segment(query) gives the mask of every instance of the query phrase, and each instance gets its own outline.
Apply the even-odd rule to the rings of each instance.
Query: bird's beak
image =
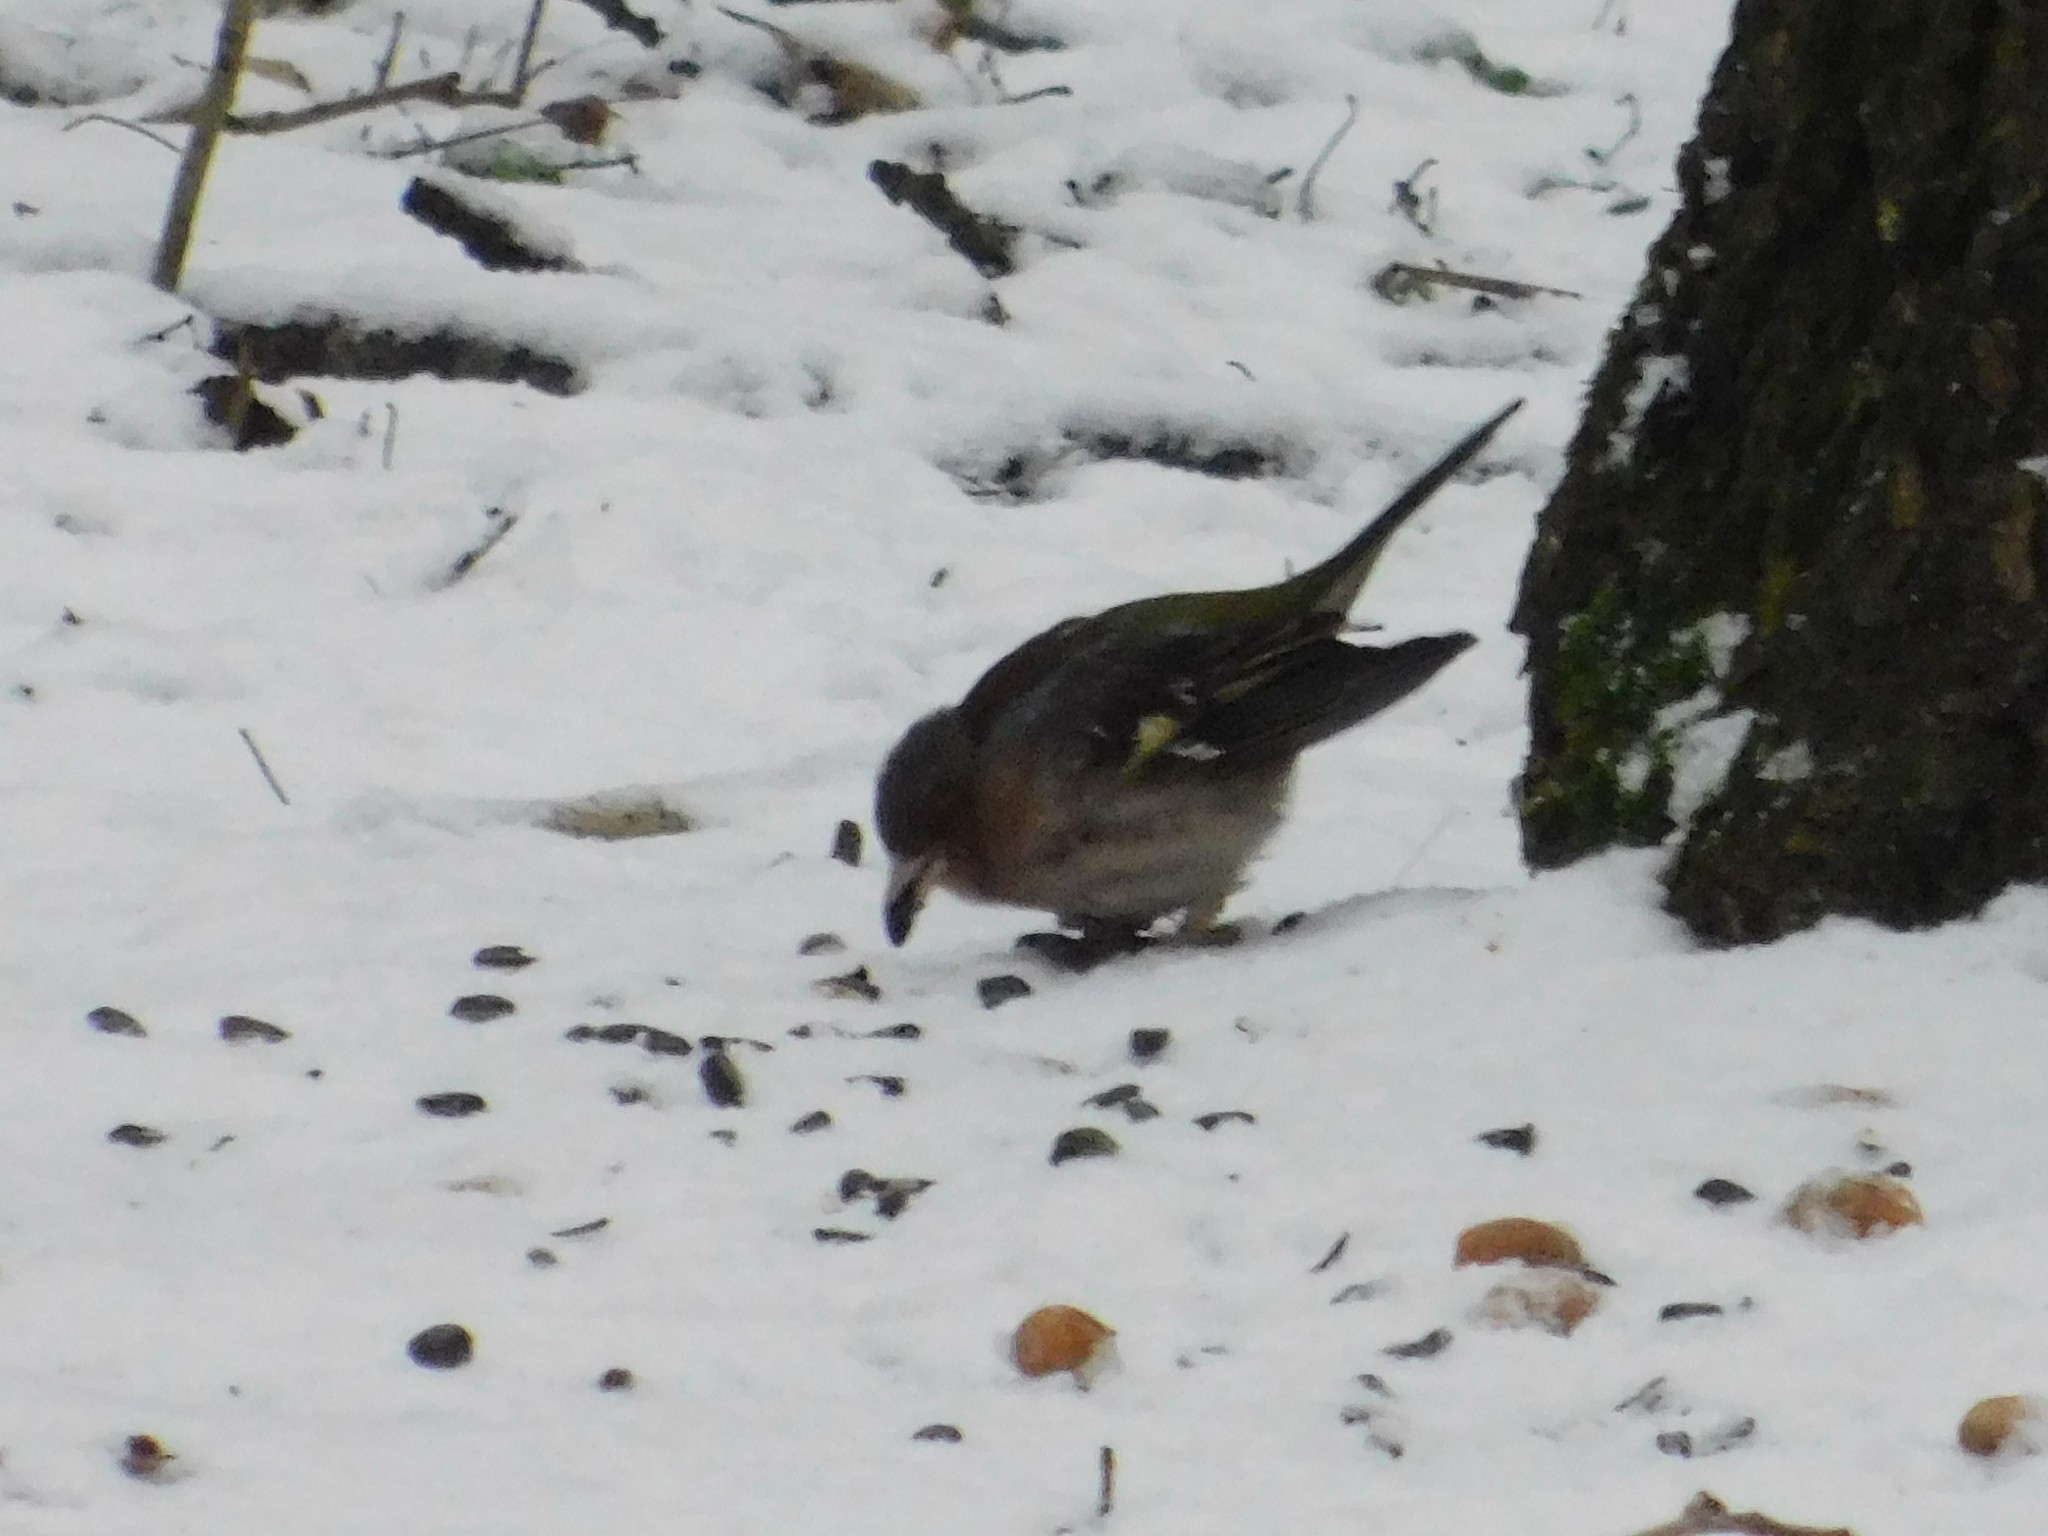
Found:
[[[892,865],[884,900],[883,917],[885,932],[892,946],[900,947],[904,944],[925,901],[928,890],[937,872],[937,858],[931,854],[897,862]]]

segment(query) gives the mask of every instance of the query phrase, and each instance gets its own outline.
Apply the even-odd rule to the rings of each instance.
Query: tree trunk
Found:
[[[1554,866],[1612,844],[1676,843],[1665,877],[1669,907],[1710,943],[1762,941],[1842,912],[1907,926],[1969,913],[2010,882],[2048,877],[2048,531],[2048,66],[2048,5],[2041,0],[1738,0],[1733,31],[1677,170],[1683,201],[1609,347],[1525,572],[1514,627],[1530,641],[1532,748],[1520,789],[1525,852],[1533,866]]]

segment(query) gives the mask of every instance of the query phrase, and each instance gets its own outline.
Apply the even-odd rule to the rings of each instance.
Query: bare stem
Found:
[[[1315,183],[1320,173],[1335,151],[1357,122],[1360,114],[1359,98],[1354,94],[1347,94],[1347,115],[1342,123],[1317,155],[1304,176],[1297,198],[1297,213],[1304,222],[1312,221],[1315,216],[1313,195]]]
[[[161,290],[175,293],[180,284],[201,197],[217,144],[229,115],[255,21],[256,0],[224,0],[222,19],[216,41],[216,53],[175,180],[152,272],[152,283]]]

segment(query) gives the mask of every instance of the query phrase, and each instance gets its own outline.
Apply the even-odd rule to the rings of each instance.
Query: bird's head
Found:
[[[903,945],[932,885],[944,882],[948,850],[958,847],[972,809],[973,787],[973,748],[957,709],[938,709],[913,724],[884,760],[876,784],[875,827],[892,863],[884,903],[884,929],[892,945]]]

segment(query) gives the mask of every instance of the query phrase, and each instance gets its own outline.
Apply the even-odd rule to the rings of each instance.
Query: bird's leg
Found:
[[[1220,897],[1191,904],[1186,910],[1174,938],[1176,943],[1196,947],[1225,947],[1237,944],[1244,936],[1240,924],[1220,921],[1220,914],[1228,897]]]

